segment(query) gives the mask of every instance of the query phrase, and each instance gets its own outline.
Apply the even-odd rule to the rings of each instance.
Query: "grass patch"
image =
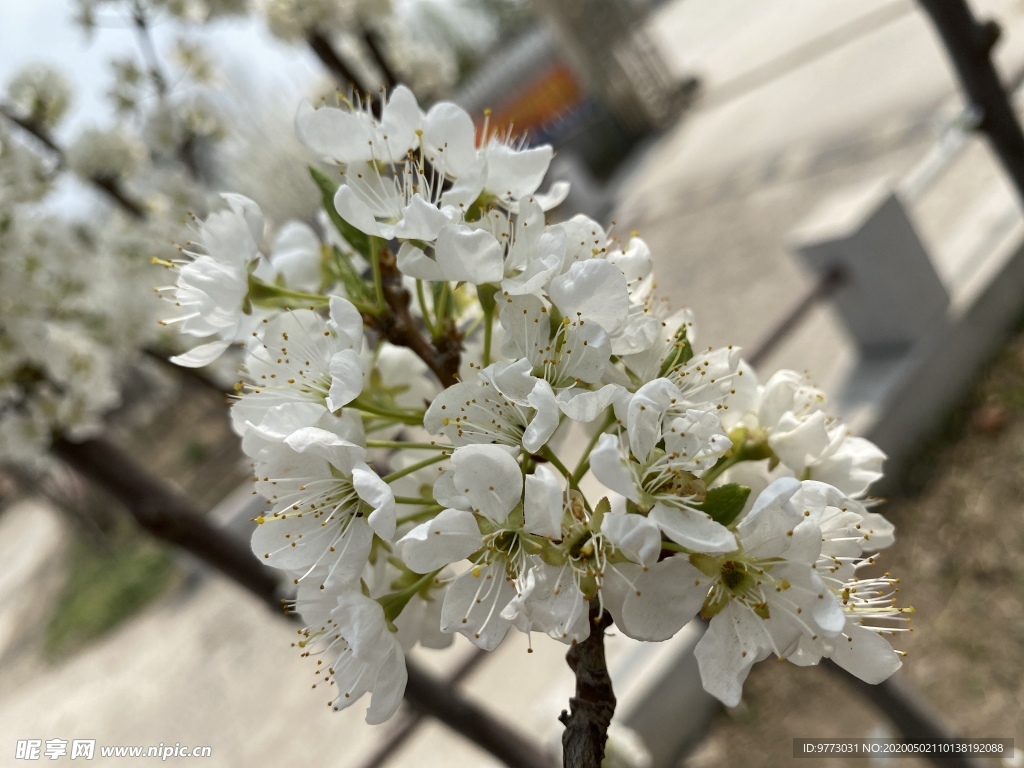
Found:
[[[68,576],[53,615],[45,631],[44,654],[51,662],[76,652],[85,644],[101,636],[151,603],[177,581],[179,570],[167,550],[148,542],[130,540],[105,553],[83,541],[77,541],[73,546],[67,563]]]

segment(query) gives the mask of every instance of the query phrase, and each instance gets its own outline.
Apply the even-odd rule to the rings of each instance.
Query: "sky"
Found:
[[[0,99],[19,70],[31,62],[47,62],[57,67],[72,85],[74,95],[70,110],[54,133],[59,144],[67,147],[82,128],[109,128],[116,120],[107,94],[112,82],[110,60],[128,57],[141,62],[137,40],[131,27],[115,13],[104,13],[104,26],[98,27],[90,39],[73,21],[75,0],[0,0]],[[290,111],[323,79],[323,68],[306,48],[287,46],[271,37],[259,19],[252,17],[219,21],[185,30],[187,37],[206,41],[205,49],[218,66],[222,79],[219,85],[228,107],[242,106],[231,113],[245,115],[246,101],[260,94],[261,106]],[[73,175],[64,174],[44,205],[44,209],[77,218],[91,218],[96,203],[95,196],[84,191]],[[162,21],[151,27],[157,48],[165,57],[184,30],[173,21]]]
[[[4,88],[21,67],[30,62],[45,61],[58,66],[73,85],[75,92],[74,104],[58,135],[65,138],[86,125],[105,127],[113,118],[105,95],[111,83],[110,59],[127,56],[139,57],[133,31],[114,14],[104,14],[111,24],[98,28],[91,40],[72,21],[74,0],[0,0],[0,89]],[[222,66],[228,88],[248,78],[271,87],[292,89],[297,102],[304,89],[320,71],[317,62],[304,50],[285,46],[271,38],[260,22],[250,19],[217,22],[199,30],[197,36],[211,43],[208,48]],[[171,21],[153,27],[158,49],[168,50],[179,31]]]

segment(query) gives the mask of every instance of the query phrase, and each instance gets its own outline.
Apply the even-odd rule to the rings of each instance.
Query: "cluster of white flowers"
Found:
[[[398,86],[377,117],[357,107],[299,107],[298,135],[318,159],[338,167],[340,186],[315,169],[332,230],[321,243],[307,228],[289,226],[269,252],[262,249],[263,221],[255,202],[236,196],[202,224],[200,241],[180,263],[175,297],[181,329],[206,341],[181,361],[194,366],[212,361],[234,341],[246,344],[245,376],[232,418],[269,509],[257,519],[253,552],[298,585],[294,607],[308,624],[299,646],[319,659],[317,671],[338,710],[371,692],[368,722],[381,722],[396,712],[405,684],[404,653],[416,642],[439,648],[457,631],[483,649],[495,649],[512,627],[572,644],[588,637],[594,610],[608,610],[622,633],[640,640],[665,641],[698,615],[711,622],[696,651],[706,689],[728,704],[736,704],[751,664],[772,654],[806,665],[828,657],[864,680],[880,682],[901,665],[884,636],[906,627],[905,611],[895,606],[893,578],[858,578],[875,551],[893,542],[892,527],[864,500],[869,484],[880,477],[883,453],[826,413],[823,395],[798,375],[784,370],[762,384],[735,348],[696,350],[690,314],[670,311],[655,294],[650,252],[639,238],[621,244],[585,215],[549,226],[544,212],[564,198],[564,184],[540,192],[553,153],[492,135],[452,103],[439,103],[424,114],[408,89]]]
[[[142,4],[134,4],[134,8],[142,7],[146,13],[158,13],[162,19],[168,16],[182,22],[193,23],[212,21],[217,19],[245,14],[251,5],[249,0],[148,0]],[[85,30],[91,32],[99,25],[98,19],[103,12],[121,12],[125,7],[117,0],[76,0],[77,9],[76,20]]]
[[[5,124],[0,123],[0,211],[9,214],[16,204],[36,202],[49,191],[48,172],[46,165],[38,155],[26,149],[10,136],[10,132]]]
[[[357,0],[345,0],[341,3],[337,0],[268,0],[265,5],[265,12],[269,30],[275,36],[283,40],[293,42],[302,40],[312,30],[318,30],[322,32],[334,32],[357,19],[363,6],[368,6],[372,11],[379,3],[373,2],[361,2]],[[387,13],[390,9],[385,2],[383,12]]]
[[[32,216],[0,209],[0,311],[0,460],[39,461],[56,432],[74,440],[95,436],[101,429],[104,414],[119,403],[121,382],[139,347],[153,336],[153,319],[159,304],[146,296],[145,285],[151,278],[147,255],[154,231],[138,233],[134,241],[116,228],[102,237],[103,251],[95,252],[91,234],[54,216]],[[125,287],[135,289],[126,297]]]
[[[85,180],[96,178],[125,178],[137,172],[147,159],[147,148],[138,136],[123,129],[116,128],[111,130],[85,129],[68,149],[67,157],[69,165],[76,174]]]
[[[71,86],[63,76],[54,68],[42,63],[35,63],[22,68],[11,80],[8,85],[7,94],[13,106],[31,122],[38,124],[48,129],[54,127],[66,113],[71,101]]]
[[[191,206],[206,209],[207,193],[196,184],[182,181],[180,170],[152,165],[146,137],[124,129],[82,132],[66,152],[53,151],[5,122],[0,125],[0,318],[0,459],[31,463],[42,460],[55,435],[74,440],[95,437],[102,429],[105,414],[121,402],[121,385],[140,364],[140,348],[156,343],[159,332],[155,322],[160,304],[147,289],[152,286],[151,256],[173,254],[169,240],[182,234],[181,212]],[[33,65],[13,77],[4,100],[6,107],[25,125],[51,139],[59,117],[67,111],[70,89],[54,71]],[[59,186],[65,166],[89,183],[107,183],[138,205],[135,213],[85,211],[78,221],[57,214],[67,203],[49,197]]]

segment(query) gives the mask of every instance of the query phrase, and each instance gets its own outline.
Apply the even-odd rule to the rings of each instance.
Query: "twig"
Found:
[[[570,699],[571,714],[563,710],[559,718],[566,728],[563,734],[563,768],[600,768],[605,752],[608,728],[614,714],[616,700],[606,662],[604,648],[604,631],[613,622],[609,613],[603,611],[595,600],[590,606],[591,633],[587,639],[570,647],[566,659],[576,678],[576,695]]]
[[[159,100],[162,104],[166,103],[169,91],[168,78],[154,42],[146,9],[141,0],[135,0],[132,9],[132,19],[140,49]],[[177,148],[177,157],[194,181],[204,181],[201,164],[197,158],[198,136],[191,128],[186,127],[183,137]]]
[[[116,177],[96,175],[89,178],[89,182],[98,189],[102,191],[126,213],[136,220],[141,222],[147,220],[148,216],[141,204],[130,197],[125,191]]]
[[[145,8],[139,0],[135,0],[132,5],[132,21],[136,31],[140,49],[148,67],[150,76],[158,95],[162,99],[166,96],[168,88],[166,76],[150,32],[147,14]]]
[[[1000,27],[993,21],[978,22],[964,0],[919,0],[919,4],[934,24],[955,69],[968,102],[982,114],[977,129],[986,134],[995,152],[1015,186],[1019,197],[1024,201],[1024,134],[989,55],[1000,36]]]

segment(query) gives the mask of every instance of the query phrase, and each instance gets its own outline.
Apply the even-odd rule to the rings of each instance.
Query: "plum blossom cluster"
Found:
[[[245,345],[245,367],[232,417],[267,510],[257,518],[252,544],[255,556],[285,573],[297,589],[293,607],[307,623],[298,646],[317,660],[317,678],[337,710],[370,693],[367,721],[380,723],[396,712],[405,686],[405,654],[415,643],[441,648],[458,632],[483,649],[494,649],[512,629],[574,644],[588,637],[595,617],[607,610],[621,633],[640,640],[665,641],[698,615],[710,623],[696,651],[705,688],[727,704],[737,704],[750,666],[770,655],[808,665],[827,657],[869,683],[888,678],[902,663],[886,637],[907,628],[907,610],[896,606],[896,579],[863,573],[893,540],[893,529],[866,497],[885,456],[827,412],[824,395],[799,375],[785,370],[761,383],[736,348],[698,349],[689,312],[672,310],[655,293],[651,253],[638,237],[621,243],[585,215],[548,225],[545,212],[565,197],[565,186],[542,187],[553,151],[515,143],[447,102],[422,110],[409,90],[398,86],[378,113],[355,105],[300,107],[295,122],[300,139],[332,172],[311,169],[324,199],[327,226],[322,234],[292,225],[267,249],[258,205],[237,195],[202,224],[200,236],[179,261],[173,322],[202,341],[179,361],[192,366],[212,362],[232,343]]]
[[[122,402],[121,386],[146,366],[140,351],[143,347],[158,348],[160,340],[155,320],[161,305],[151,295],[153,254],[174,253],[169,241],[184,231],[177,212],[188,205],[207,211],[209,194],[195,180],[183,178],[180,168],[159,164],[151,133],[119,128],[83,131],[63,150],[52,137],[69,107],[71,88],[58,71],[43,65],[29,65],[13,78],[1,100],[5,119],[0,125],[0,290],[0,459],[40,465],[55,435],[74,441],[94,437],[102,431],[104,415]],[[77,220],[56,213],[67,205],[50,197],[66,180],[65,169],[71,170],[108,200],[117,195],[124,207],[89,212]],[[158,379],[142,374],[150,386]]]

